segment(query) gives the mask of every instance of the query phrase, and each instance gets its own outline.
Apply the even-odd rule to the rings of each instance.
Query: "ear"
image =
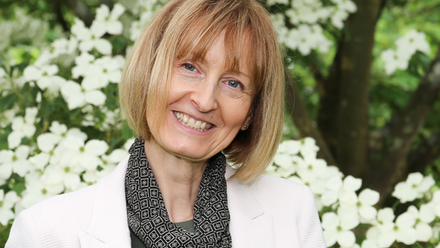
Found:
[[[248,115],[243,123],[242,127],[239,129],[243,131],[247,129],[248,129],[251,122],[251,116]]]

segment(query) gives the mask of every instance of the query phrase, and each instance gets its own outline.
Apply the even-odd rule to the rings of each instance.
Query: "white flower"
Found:
[[[100,88],[98,82],[94,81],[89,81],[85,83],[81,86],[73,81],[67,81],[65,85],[62,87],[61,92],[68,104],[69,109],[74,109],[83,106],[88,103],[98,106],[103,105],[106,99],[106,95],[98,89]]]
[[[432,237],[433,233],[432,227],[430,225],[431,222],[434,221],[435,217],[436,217],[434,207],[431,205],[427,205],[425,204],[420,207],[420,211],[414,206],[409,206],[407,213],[412,214],[415,219],[416,219],[416,223],[415,227],[417,235],[417,239],[418,241],[427,242]]]
[[[72,69],[72,74],[73,78],[79,78],[79,76],[83,76],[83,77],[91,73],[92,69],[94,69],[93,64],[95,60],[95,57],[87,52],[82,52],[81,55],[76,57],[75,60],[76,65]]]
[[[296,171],[292,161],[292,158],[287,154],[277,153],[274,157],[274,163],[279,166],[276,171],[280,177],[286,178],[292,175]]]
[[[389,75],[391,74],[397,69],[405,70],[408,66],[408,62],[410,58],[409,54],[405,52],[402,52],[398,53],[391,49],[387,49],[381,53],[381,57],[384,62],[386,63],[385,66],[386,73]]]
[[[72,136],[79,138],[84,142],[87,140],[87,135],[79,130],[78,128],[72,128],[68,130],[65,136],[67,137]],[[64,139],[62,143],[64,143],[66,142],[66,138],[65,141]]]
[[[414,244],[417,240],[417,234],[414,228],[415,223],[416,225],[416,220],[412,214],[406,212],[398,216],[395,223],[389,222],[385,222],[379,225],[378,226],[381,232],[378,237],[379,245],[382,247],[389,247],[396,241],[401,242],[407,245]],[[380,211],[378,215],[379,218]],[[389,213],[386,215],[390,215]]]
[[[85,170],[80,165],[76,165],[72,166],[65,164],[61,163],[56,165],[49,165],[45,170],[44,174],[46,183],[51,184],[58,184],[62,183],[66,188],[67,190],[71,191],[75,190],[79,188],[81,183],[80,174]]]
[[[109,82],[118,83],[121,77],[122,69],[121,65],[117,59],[114,59],[108,56],[100,58],[95,61],[95,72],[86,74],[86,78],[84,78],[83,83],[86,83],[92,80],[98,80],[100,87],[104,87],[108,85]]]
[[[122,161],[125,157],[129,155],[129,154],[126,150],[122,149],[114,149],[108,156],[104,155],[103,156],[102,155],[104,164],[108,163],[106,164],[117,164]]]
[[[334,203],[342,196],[347,192],[355,192],[361,187],[362,183],[361,179],[358,179],[351,176],[347,176],[342,182],[342,179],[338,176],[340,175],[333,175],[333,176],[329,178],[326,182],[326,187],[327,191],[323,194],[322,193],[321,202],[322,202],[324,206],[329,206]]]
[[[26,176],[26,190],[22,192],[22,199],[20,202],[23,208],[27,208],[40,201],[50,197],[61,193],[64,189],[63,184],[59,184],[49,185],[44,183],[44,180],[40,180],[39,174],[32,173],[27,175]]]
[[[16,147],[21,143],[21,139],[24,137],[29,137],[29,138],[33,136],[36,130],[34,124],[36,120],[36,117],[38,113],[38,109],[34,107],[35,108],[28,108],[26,109],[26,113],[24,118],[21,116],[14,117],[12,120],[12,130],[13,130],[8,136],[8,144],[11,149]]]
[[[128,152],[130,148],[133,144],[135,140],[135,138],[130,138],[132,139],[128,139],[124,145],[125,146],[123,146],[126,151]]]
[[[38,147],[41,151],[40,153],[28,159],[37,169],[43,170],[45,167],[49,162],[54,163],[56,163],[58,158],[52,156],[55,155],[55,149],[56,145],[60,142],[61,138],[61,137],[55,134],[51,133],[46,133],[39,135],[37,138],[37,143]]]
[[[310,54],[311,50],[316,47],[316,42],[313,38],[313,36],[309,25],[300,25],[299,24],[298,29],[294,29],[290,30],[289,34],[287,35],[286,46],[293,50],[298,49],[299,51],[302,55],[306,55]]]
[[[7,110],[2,113],[0,113],[0,127],[3,128],[10,124],[12,121],[12,120],[16,114],[16,109],[9,109],[11,110]]]
[[[91,140],[86,143],[80,138],[73,136],[68,136],[64,142],[63,141],[63,145],[67,150],[60,163],[72,166],[81,165],[84,169],[89,170],[95,170],[102,162],[99,156],[103,155],[108,149],[107,143],[103,141]]]
[[[52,133],[58,136],[60,140],[63,137],[65,137],[67,132],[67,128],[66,125],[62,124],[61,124],[57,121],[53,121],[49,129],[51,132]]]
[[[315,23],[317,23],[320,18],[321,15],[320,14],[319,7],[305,6],[304,5],[301,9],[296,12],[296,13],[298,16],[298,18],[301,22],[310,24]]]
[[[100,38],[107,32],[102,25],[92,25],[89,29],[84,26],[84,24],[74,25],[75,31],[74,32],[72,26],[72,31],[78,40],[80,41],[79,46],[79,50],[83,52],[87,52],[92,50],[94,48],[102,54],[106,55],[111,54],[112,45],[108,40]],[[77,19],[76,22],[81,23]]]
[[[339,216],[332,212],[328,212],[323,215],[322,220],[322,226],[324,230],[324,236],[327,247],[333,246],[336,242],[343,247],[347,247],[353,245],[355,242],[355,237],[354,233],[350,230],[354,227],[351,225],[347,225],[340,222]]]
[[[47,63],[50,60],[62,54],[67,54],[72,52],[69,48],[69,42],[68,40],[64,38],[60,38],[51,43],[48,49],[43,51],[43,52],[42,56],[46,56],[48,58],[43,58],[36,64],[39,65],[43,65]],[[40,61],[42,60],[46,60],[47,62]]]
[[[378,227],[377,226],[373,226],[369,228],[366,234],[366,238],[362,243],[362,248],[379,248],[378,238],[380,233],[380,231]]]
[[[325,161],[321,159],[317,159],[314,157],[308,156],[303,159],[299,157],[294,157],[295,164],[297,165],[297,173],[304,183],[310,187],[312,191],[316,194],[323,194],[326,190],[326,185],[325,183],[328,178],[327,165]]]
[[[4,69],[0,67],[0,90],[4,90],[4,87],[8,88],[10,87],[6,85],[2,85],[7,81],[3,78],[5,78],[7,74],[6,73]]]
[[[3,190],[0,190],[0,224],[4,226],[7,226],[8,222],[16,217],[12,209],[15,204],[19,199],[15,191],[10,191],[7,193],[5,195]]]
[[[17,147],[11,160],[13,171],[22,177],[24,177],[32,168],[32,164],[28,161],[28,157],[30,153],[30,149],[29,146],[24,146],[24,145]]]
[[[134,21],[131,23],[130,32],[130,39],[133,41],[135,41],[141,34],[144,28],[150,21],[154,16],[156,12],[151,8],[147,8],[147,10],[142,12],[139,21]]]
[[[64,84],[66,80],[59,76],[55,75],[58,71],[58,67],[55,65],[45,65],[41,67],[37,67],[33,65],[29,65],[31,66],[26,67],[24,71],[24,76],[28,81],[35,80],[38,86],[43,90],[47,89],[50,94],[57,96],[60,88]]]
[[[395,42],[397,46],[397,50],[402,52],[403,53],[407,53],[410,58],[417,50],[427,54],[429,54],[430,50],[429,44],[428,43],[425,38],[425,34],[420,32],[418,32],[415,30],[411,30],[402,37]]]
[[[59,142],[61,138],[61,137],[55,134],[51,133],[46,133],[39,135],[37,138],[37,144],[39,149],[43,152],[49,153],[53,152],[53,151],[55,147]]]
[[[344,22],[348,17],[348,13],[344,10],[334,10],[336,11],[332,14],[331,21],[332,23],[336,28],[341,29],[344,27]]]
[[[110,34],[117,35],[121,34],[123,29],[123,25],[122,24],[118,19],[124,12],[125,11],[125,7],[118,3],[116,3],[113,8],[111,12],[110,11],[107,5],[102,4],[96,11],[96,16],[93,25],[99,26],[99,28]]]
[[[11,175],[12,171],[23,177],[31,170],[32,166],[30,162],[27,159],[29,155],[30,148],[27,146],[20,146],[14,151],[8,151],[4,150],[0,151],[1,158],[0,159],[0,175],[1,175],[0,179],[8,179]]]
[[[288,140],[281,142],[278,148],[277,152],[291,155],[297,155],[299,151],[301,146],[301,142],[296,140]]]
[[[289,4],[289,0],[268,0],[267,3],[270,7],[271,6],[277,4],[282,4],[287,5]]]
[[[332,0],[336,5],[337,3],[338,8],[345,11],[352,13],[356,12],[357,11],[357,7],[356,6],[351,0]]]
[[[270,16],[276,32],[277,34],[278,40],[281,44],[285,44],[286,43],[287,35],[289,30],[288,29],[285,25],[284,16],[282,13],[278,13],[276,14],[271,14]]]
[[[0,79],[2,79],[7,75],[4,69],[2,68],[0,68]]]
[[[7,181],[5,180],[9,179],[12,174],[12,170],[13,166],[11,162],[14,155],[13,151],[9,150],[0,150],[0,185],[2,185]]]
[[[117,128],[121,128],[121,124],[119,121],[120,113],[120,109],[116,109],[113,111],[109,110],[105,107],[104,106],[101,110],[105,115],[106,117],[104,123],[102,124],[102,128],[99,129],[102,131],[104,131],[115,127],[116,126]]]
[[[417,198],[423,197],[423,194],[427,192],[435,183],[435,182],[431,175],[425,177],[419,172],[409,174],[406,182],[400,182],[396,185],[392,195],[400,200],[401,203],[403,203],[415,200]]]
[[[369,189],[365,189],[357,196],[354,191],[344,191],[339,198],[340,208],[353,210],[360,215],[362,222],[368,222],[376,218],[377,210],[373,207],[379,200],[379,193],[375,191]]]
[[[319,151],[319,147],[317,146],[315,140],[312,138],[308,137],[301,140],[300,152],[301,154],[304,158],[308,157],[312,158],[316,158],[317,152]]]
[[[315,43],[314,47],[318,48],[320,51],[325,53],[328,52],[329,48],[332,44],[332,42],[330,41],[324,36],[322,28],[320,25],[312,25],[311,27],[311,31],[314,41],[315,39]]]

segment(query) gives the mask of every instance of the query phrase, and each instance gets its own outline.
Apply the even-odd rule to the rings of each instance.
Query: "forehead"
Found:
[[[186,59],[198,61],[204,61],[213,44],[218,42],[223,43],[224,49],[224,57],[225,69],[229,71],[239,71],[244,73],[252,79],[253,79],[255,66],[252,59],[251,46],[248,45],[252,39],[248,29],[241,30],[231,25],[227,26],[222,29],[217,28],[213,28],[209,30],[204,30],[202,25],[198,25],[187,29],[184,33],[180,41],[177,45],[176,58],[180,60],[182,59]]]

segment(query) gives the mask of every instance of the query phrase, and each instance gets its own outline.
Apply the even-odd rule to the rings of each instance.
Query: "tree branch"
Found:
[[[95,16],[94,13],[92,13],[90,9],[83,1],[79,0],[66,0],[66,4],[74,13],[79,19],[83,21],[86,27],[90,27],[93,21]]]
[[[440,132],[432,135],[421,143],[417,148],[409,153],[407,157],[407,164],[408,172],[423,172],[427,166],[440,157]]]
[[[58,1],[50,1],[52,5],[58,22],[61,26],[62,27],[64,32],[69,32],[70,30],[69,26],[65,19],[64,20],[64,15],[62,11],[61,3]]]
[[[327,161],[327,163],[333,165],[337,165],[333,157],[333,156],[329,150],[327,145],[320,132],[315,126],[316,126],[313,122],[313,120],[307,110],[304,103],[299,95],[297,90],[295,89],[294,82],[286,77],[286,101],[287,109],[292,117],[295,124],[298,129],[303,137],[310,137],[314,138],[317,144],[321,148],[317,156]]]
[[[83,1],[79,0],[68,0],[65,2],[68,7],[68,8],[72,9],[75,15],[84,22],[85,26],[90,27],[95,17],[95,15],[90,9]],[[103,4],[107,5],[111,9],[113,6],[113,1],[111,0],[99,0],[98,3],[99,5]]]
[[[367,181],[370,187],[378,191],[385,196],[388,191],[394,184],[403,179],[408,174],[407,159],[407,155],[411,144],[423,125],[427,116],[440,92],[440,45],[439,50],[426,71],[425,75],[417,87],[405,109],[394,116],[386,128],[390,133],[390,137],[384,137],[388,140],[393,141],[388,145],[383,157],[384,159],[375,165],[368,177]],[[375,171],[381,171],[381,173],[371,174]]]
[[[379,13],[377,16],[376,22],[378,21],[385,7],[389,1],[390,0],[381,0],[380,6]]]

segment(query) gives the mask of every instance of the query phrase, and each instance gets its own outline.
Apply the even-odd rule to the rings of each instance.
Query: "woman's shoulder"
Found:
[[[42,201],[20,212],[13,224],[6,247],[56,247],[61,244],[65,244],[69,243],[73,247],[78,245],[78,239],[74,239],[74,233],[86,229],[89,224],[93,209],[93,198],[97,187],[94,185],[73,192],[55,196]]]
[[[299,212],[304,205],[314,205],[314,196],[308,186],[304,185],[285,179],[269,175],[261,175],[261,176],[249,183],[241,183],[234,179],[229,181],[229,186],[231,191],[239,191],[243,193],[249,193],[256,199],[263,208],[280,210],[281,209],[288,209],[292,210],[296,208]],[[232,175],[234,170],[229,170],[228,175]]]
[[[265,204],[272,205],[281,204],[285,207],[288,208],[292,207],[297,208],[305,204],[314,204],[314,197],[311,191],[308,186],[304,185],[285,179],[269,175],[262,175],[254,181],[247,185],[253,193],[255,197],[259,199]]]
[[[59,195],[54,196],[37,203],[27,209],[22,211],[27,211],[33,213],[38,213],[39,216],[45,213],[53,215],[58,212],[65,212],[71,209],[78,209],[91,208],[96,189],[96,185],[91,185],[75,191]]]

